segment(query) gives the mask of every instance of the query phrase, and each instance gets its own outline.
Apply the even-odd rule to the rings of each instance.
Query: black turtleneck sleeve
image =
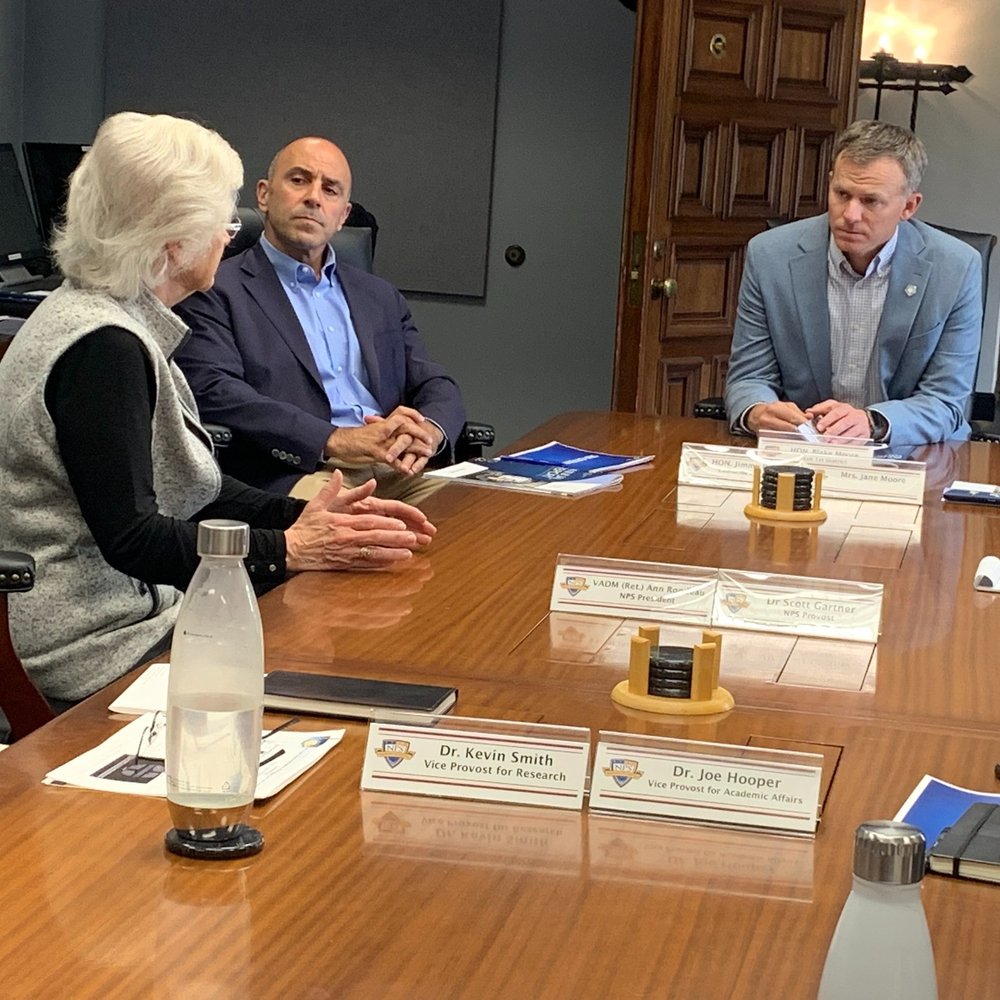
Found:
[[[245,563],[256,587],[267,588],[285,577],[285,546],[283,532],[298,516],[305,502],[258,490],[224,475],[219,498],[186,521],[160,514],[153,482],[151,442],[156,389],[153,367],[137,336],[119,327],[103,327],[78,340],[57,360],[45,385],[45,403],[54,423],[57,442],[68,479],[85,520],[105,560],[116,569],[146,583],[186,588],[197,564],[196,541],[197,521],[220,516],[245,521],[251,526],[250,554]]]

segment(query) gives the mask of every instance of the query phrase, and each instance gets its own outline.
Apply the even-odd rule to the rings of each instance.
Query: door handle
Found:
[[[678,287],[675,278],[665,278],[663,279],[653,279],[651,283],[652,298],[673,298],[677,293]]]

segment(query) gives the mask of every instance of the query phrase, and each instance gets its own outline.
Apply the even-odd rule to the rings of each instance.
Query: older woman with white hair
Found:
[[[190,293],[210,287],[223,250],[237,227],[233,210],[243,171],[238,155],[218,134],[188,120],[126,112],[107,118],[71,180],[65,224],[55,237],[54,254],[67,281],[41,304],[16,335],[0,369],[0,548],[30,551],[38,563],[35,591],[10,598],[10,624],[15,647],[33,679],[57,710],[82,699],[167,646],[181,596],[195,569],[197,521],[228,516],[251,524],[251,546],[247,568],[256,585],[268,586],[294,570],[372,568],[410,558],[414,549],[429,543],[435,530],[420,511],[405,504],[373,498],[374,482],[347,492],[336,479],[309,504],[253,489],[220,473],[187,384],[171,358],[188,329],[170,308]]]

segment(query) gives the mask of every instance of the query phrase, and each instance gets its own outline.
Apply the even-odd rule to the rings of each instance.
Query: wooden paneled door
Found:
[[[690,415],[697,399],[723,392],[746,242],[773,217],[802,218],[825,211],[827,177],[832,139],[853,115],[863,0],[643,0],[639,7],[633,77],[632,119],[615,361],[614,408],[649,414]]]

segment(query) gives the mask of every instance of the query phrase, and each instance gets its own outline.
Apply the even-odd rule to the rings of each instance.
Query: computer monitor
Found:
[[[50,244],[54,224],[61,220],[65,209],[69,178],[89,146],[70,143],[24,142],[22,146],[32,195],[40,228],[46,244]]]
[[[10,143],[0,143],[0,289],[30,280],[47,271],[45,247],[34,218],[13,147]]]

